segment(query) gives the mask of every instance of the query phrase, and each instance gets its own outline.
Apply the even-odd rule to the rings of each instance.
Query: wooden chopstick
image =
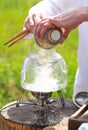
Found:
[[[88,110],[88,101],[86,105],[85,103],[82,107],[79,107],[81,108],[77,110],[71,117],[72,118],[78,118]]]
[[[15,43],[23,38],[29,33],[31,33],[27,30],[25,30],[23,31],[14,37],[10,39],[10,40],[3,44],[5,45],[9,44],[8,48],[9,47],[10,47],[15,44]]]
[[[29,33],[24,33],[18,37],[14,40],[12,41],[8,47],[10,47],[16,43],[27,35]]]

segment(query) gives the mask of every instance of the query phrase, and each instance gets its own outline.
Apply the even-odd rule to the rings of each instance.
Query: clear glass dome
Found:
[[[66,64],[64,60],[61,56],[60,54],[59,54],[53,49],[48,50],[44,49],[40,49],[39,52],[30,54],[25,60],[23,64],[21,75],[21,84],[24,89],[34,92],[51,92],[58,91],[65,87],[66,87],[67,83],[67,73]]]

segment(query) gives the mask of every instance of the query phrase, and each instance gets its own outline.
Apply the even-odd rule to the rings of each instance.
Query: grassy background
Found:
[[[20,74],[22,66],[22,64],[27,55],[36,50],[38,50],[38,48],[36,44],[35,46],[33,39],[31,40],[22,39],[22,40],[17,43],[19,44],[17,44],[11,48],[7,49],[9,48],[3,46],[3,43],[7,41],[8,39],[22,31],[23,24],[26,17],[28,13],[28,10],[40,0],[1,0],[0,3],[0,107],[7,103],[17,99],[20,94],[21,87],[20,84]],[[75,74],[77,66],[77,47],[78,37],[77,30],[74,30],[70,35],[63,45],[59,45],[56,47],[57,52],[61,54],[65,60],[67,64],[68,76],[68,86],[63,91],[65,99],[66,98],[71,98],[72,96],[74,81]],[[30,93],[26,91],[25,96],[26,97],[30,97]],[[57,96],[57,92],[52,95]]]

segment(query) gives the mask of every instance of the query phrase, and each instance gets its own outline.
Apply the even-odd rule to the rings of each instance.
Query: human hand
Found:
[[[25,28],[27,28],[32,34],[34,31],[35,24],[36,26],[40,20],[44,17],[43,14],[32,14],[28,16],[27,17],[25,20],[24,24]]]
[[[47,18],[42,19],[39,23],[36,24],[35,28],[34,32],[35,31],[38,38],[42,40],[44,40],[44,35],[47,29],[52,28],[56,28],[54,27],[61,28],[63,29],[63,33],[62,38],[60,42],[61,43],[65,42],[64,41],[67,37],[70,32],[71,31],[77,27],[78,27],[78,25],[82,23],[84,20],[84,13],[82,13],[84,9],[85,8],[76,8],[74,9],[73,9],[67,12],[59,14],[53,17]]]
[[[62,28],[55,23],[59,21],[55,20],[52,16],[52,18],[46,18],[42,19],[38,24],[37,23],[34,29],[34,31],[36,34],[36,36],[37,38],[42,40],[43,42],[45,33],[48,29],[52,28],[54,29],[55,28]],[[62,35],[60,39],[59,43],[63,43],[64,41],[67,37],[70,31],[68,29],[68,31],[63,28],[62,31]]]

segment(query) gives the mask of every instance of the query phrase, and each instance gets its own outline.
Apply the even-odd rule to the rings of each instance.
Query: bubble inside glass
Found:
[[[64,60],[61,56],[61,55],[57,53],[54,49],[47,50],[43,49],[40,49],[39,52],[30,54],[25,60],[23,64],[21,75],[21,84],[24,89],[34,92],[51,92],[58,91],[65,87],[66,87],[67,83],[67,75],[66,64]]]

